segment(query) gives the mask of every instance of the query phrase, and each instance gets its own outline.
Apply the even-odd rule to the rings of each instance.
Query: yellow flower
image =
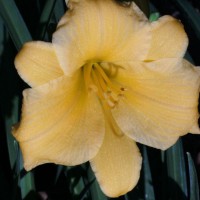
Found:
[[[197,110],[198,102],[200,78],[198,70],[191,64],[183,59],[188,43],[188,39],[180,22],[169,16],[162,17],[156,22],[150,23],[144,15],[133,2],[129,7],[124,7],[111,0],[83,0],[79,1],[71,1],[69,10],[62,18],[53,37],[52,43],[40,42],[32,42],[26,43],[16,58],[15,64],[19,74],[32,88],[26,89],[23,93],[24,98],[23,102],[21,122],[14,128],[13,133],[20,145],[23,155],[25,169],[29,170],[38,165],[49,162],[71,166],[90,161],[93,170],[102,189],[107,196],[114,197],[127,193],[137,184],[141,166],[141,157],[135,141],[163,150],[174,144],[180,136],[192,131],[200,132],[197,123],[199,115]]]

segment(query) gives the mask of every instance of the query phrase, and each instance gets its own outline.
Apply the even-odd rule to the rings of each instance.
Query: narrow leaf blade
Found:
[[[181,139],[179,139],[177,143],[166,151],[165,153],[166,157],[167,170],[168,174],[168,187],[169,191],[168,191],[171,196],[172,199],[176,200],[180,200],[180,199],[184,200],[185,199],[188,197],[187,180],[186,173],[186,169],[184,155],[182,143]],[[172,189],[173,186],[173,191]]]
[[[199,187],[197,175],[196,170],[194,164],[194,163],[190,154],[191,153],[187,153],[188,163],[189,172],[190,188],[190,200],[199,200]]]
[[[4,0],[0,0],[0,13],[8,29],[12,39],[17,49],[19,50],[24,43],[28,41],[32,40],[32,38],[27,28],[23,19],[20,14],[19,10],[17,9],[16,5],[13,0],[6,1]]]

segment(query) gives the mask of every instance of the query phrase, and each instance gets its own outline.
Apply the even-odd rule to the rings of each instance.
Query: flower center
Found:
[[[114,108],[118,103],[120,98],[124,96],[124,93],[126,89],[120,85],[116,83],[113,83],[111,79],[109,77],[108,73],[106,73],[104,67],[101,66],[101,63],[96,63],[98,62],[94,63],[89,63],[85,65],[84,66],[84,76],[85,84],[87,89],[96,92],[102,103],[106,103],[109,107],[110,108]],[[110,70],[115,66],[110,65]]]

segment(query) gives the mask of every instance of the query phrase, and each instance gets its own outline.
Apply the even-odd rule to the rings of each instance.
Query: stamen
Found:
[[[108,105],[112,108],[114,108],[116,104],[114,103],[116,102],[114,102],[110,99],[107,100]]]
[[[113,108],[118,104],[119,99],[123,96],[124,96],[124,91],[126,91],[126,88],[125,88],[113,83],[109,78],[102,68],[98,63],[93,63],[91,62],[85,65],[83,70],[85,83],[87,89],[91,90],[97,93],[102,102],[102,103],[106,103],[108,107],[112,109]]]
[[[94,70],[92,70],[92,75],[94,82],[98,89],[98,93],[99,97],[103,100],[104,99],[103,96],[101,85],[100,86],[99,80]]]
[[[92,63],[89,63],[85,65],[83,69],[85,71],[83,72],[84,74],[85,85],[87,89],[90,88],[91,78]]]
[[[98,71],[104,80],[107,84],[108,87],[111,87],[109,88],[117,93],[120,93],[120,91],[119,87],[118,87],[112,83],[103,70],[99,64],[95,63],[94,65],[95,67]]]
[[[104,79],[101,78],[100,74],[95,71],[97,71],[96,68],[94,70],[97,77],[100,85],[103,91],[106,91],[107,90],[107,86],[104,80]]]
[[[119,99],[119,94],[116,94],[111,92],[110,95],[109,95],[113,102],[114,101],[118,101]]]
[[[111,113],[110,108],[109,110],[108,105],[104,104],[103,105],[105,116],[106,116],[108,120],[110,125],[111,125],[111,127],[113,130],[114,134],[120,137],[124,136],[124,134],[117,124]]]

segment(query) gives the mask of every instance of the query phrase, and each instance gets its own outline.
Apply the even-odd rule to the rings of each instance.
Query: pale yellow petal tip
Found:
[[[13,125],[11,130],[12,134],[17,141],[19,142],[18,135],[17,132],[18,128],[20,125],[20,123],[16,123],[18,124]],[[31,164],[30,161],[26,162],[25,160],[24,163],[24,168],[26,171],[30,171],[32,169],[38,165],[36,164]],[[20,147],[21,151],[22,149],[22,148],[20,144],[21,143],[19,143]],[[31,157],[30,155],[29,158]],[[24,155],[23,156],[24,158]]]
[[[183,41],[185,49],[186,49],[189,43],[189,40],[184,28],[184,26],[181,22],[181,21],[177,19],[170,16],[163,16],[162,19],[164,23],[171,22],[169,21],[174,22],[174,27],[178,28],[176,29],[179,30],[180,34],[182,34],[182,37],[184,37],[184,41]]]
[[[124,187],[120,187],[115,188],[114,186],[115,184],[113,181],[113,187],[109,187],[105,186],[108,185],[102,180],[98,180],[99,185],[103,193],[107,196],[111,198],[116,198],[120,196],[124,195],[129,192],[136,186],[138,182],[140,177],[140,173],[142,165],[142,158],[140,153],[139,150],[138,150],[137,154],[141,156],[137,158],[137,166],[139,166],[137,170],[134,173],[135,176],[134,177],[130,177],[130,184],[128,186],[124,185]],[[94,166],[92,162],[90,162],[92,169],[94,172],[96,177],[98,177],[98,173],[96,169],[95,168],[95,164]],[[118,185],[117,183],[116,185]]]
[[[152,27],[156,28],[162,26],[160,25],[165,24],[169,22],[173,22],[177,23],[174,25],[177,25],[181,27],[184,32],[185,32],[184,29],[184,27],[180,20],[177,19],[169,15],[165,15],[161,17],[156,21],[151,22]]]
[[[20,51],[17,55],[14,62],[17,71],[21,78],[32,87],[38,86],[46,83],[63,75],[63,73],[62,69],[61,69],[54,50],[52,43],[45,42],[39,41],[32,41],[24,44]]]
[[[21,76],[21,72],[20,67],[22,61],[23,63],[24,59],[26,59],[24,55],[24,51],[27,51],[25,50],[27,45],[29,44],[27,43],[25,43],[22,47],[18,54],[16,56],[14,60],[14,64],[17,71],[20,76]],[[22,78],[23,80],[23,77]]]
[[[188,38],[183,25],[180,21],[170,16],[166,15],[151,23],[152,33],[153,33],[152,44],[149,54],[147,58],[152,59],[165,58],[163,57],[173,58],[178,57],[182,58],[185,54],[188,44]],[[170,37],[173,33],[174,37]],[[160,49],[160,51],[156,50]]]
[[[170,142],[166,144],[164,142],[163,145],[161,143],[160,146],[157,148],[156,146],[155,148],[159,149],[163,151],[164,151],[170,148],[171,147],[178,141],[179,137],[175,137],[173,141],[173,138],[171,144]]]
[[[22,47],[19,52],[16,56],[14,62],[15,66],[17,70],[19,69],[19,65],[21,62],[22,61],[27,58],[26,57],[25,55],[24,57],[24,53],[26,53],[27,49],[28,48],[32,46],[33,44],[37,43],[37,41],[33,42],[35,41],[32,41],[25,43]]]
[[[30,171],[38,165],[36,164],[33,165],[32,163],[32,165],[24,162],[24,168],[26,171]]]
[[[198,123],[197,123],[190,129],[189,133],[196,134],[200,134],[200,129]]]
[[[32,42],[28,42],[24,44],[19,52],[16,56],[14,62],[15,67],[17,71],[17,72],[22,79],[29,85],[31,86],[31,82],[28,80],[27,75],[28,66],[24,66],[27,64],[23,64],[27,62],[27,52],[30,52],[31,46],[31,45],[35,43],[35,42],[30,41]]]
[[[40,165],[48,163],[53,163],[47,160],[46,161],[44,160],[40,161],[36,160],[38,161],[34,161],[31,159],[31,155],[30,154],[28,158],[24,158],[24,169],[27,171],[29,171]],[[29,159],[30,157],[30,161]]]
[[[132,190],[137,184],[139,180],[140,176],[140,172],[141,168],[142,167],[138,168],[137,172],[135,172],[135,176],[137,173],[137,176],[132,177],[132,180],[130,177],[130,185],[128,186],[117,188],[110,188],[106,187],[106,185],[103,181],[99,182],[100,187],[104,194],[109,197],[112,198],[116,198],[126,194]],[[137,165],[143,166],[142,165],[142,157],[140,157],[140,159],[138,161]],[[114,186],[114,183],[113,184]]]
[[[33,151],[33,153],[31,152],[26,152],[26,147],[24,147],[24,143],[22,142],[20,143],[19,143],[21,151],[22,151],[23,161],[24,169],[27,171],[29,171],[40,165],[48,163],[54,163],[51,160],[47,159],[42,159],[38,156],[35,156]]]

